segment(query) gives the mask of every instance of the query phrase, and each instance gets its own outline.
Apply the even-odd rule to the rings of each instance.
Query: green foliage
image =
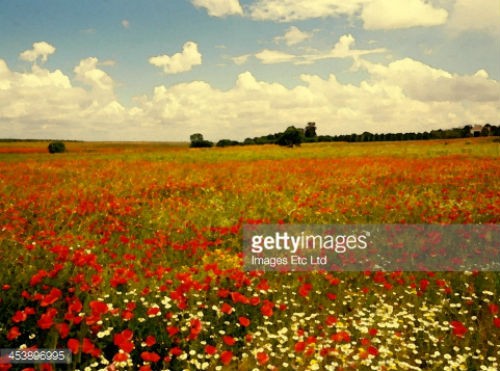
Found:
[[[57,141],[59,142],[52,142],[48,145],[48,149],[49,153],[53,154],[58,153],[62,153],[66,151],[65,145],[63,142]]]
[[[221,147],[234,146],[239,145],[241,144],[237,141],[232,140],[228,139],[222,139],[218,141],[216,145],[217,147]]]
[[[307,126],[306,126],[304,134],[305,138],[315,138],[317,137],[316,130],[316,126],[315,122],[308,122]]]
[[[302,142],[303,135],[300,130],[294,127],[295,126],[291,126],[287,128],[283,134],[281,134],[277,142],[278,145],[291,147],[295,146],[299,146]]]
[[[195,133],[190,136],[191,143],[190,146],[192,148],[208,148],[213,147],[213,142],[206,140],[204,140],[203,135],[199,133]]]

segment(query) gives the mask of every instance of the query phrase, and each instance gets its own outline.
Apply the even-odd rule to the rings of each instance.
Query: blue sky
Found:
[[[316,121],[319,134],[341,134],[360,132],[420,131],[478,123],[500,124],[500,3],[496,0],[308,0],[180,0],[130,1],[126,0],[48,1],[0,0],[0,137],[102,140],[188,140],[190,133],[201,132],[209,139],[231,138],[239,140],[282,130],[290,125],[303,126],[309,121]]]

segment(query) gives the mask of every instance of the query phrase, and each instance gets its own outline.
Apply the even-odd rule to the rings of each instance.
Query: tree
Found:
[[[192,143],[195,142],[200,142],[204,140],[203,135],[200,133],[196,133],[191,135],[190,136],[190,140]]]
[[[234,146],[239,145],[241,144],[237,141],[232,140],[228,139],[222,139],[217,142],[216,147],[221,147]]]
[[[195,133],[190,136],[191,143],[190,146],[192,148],[196,148],[211,147],[213,146],[213,142],[206,140],[204,140],[203,135],[199,133]]]
[[[308,122],[306,127],[305,129],[304,136],[307,138],[313,138],[317,137],[316,130],[316,126],[315,122]]]
[[[489,136],[490,134],[491,129],[491,125],[489,124],[487,124],[483,126],[481,130],[480,136]]]
[[[293,126],[291,126],[286,129],[284,133],[283,132],[277,141],[277,144],[284,146],[293,147],[294,145],[299,146],[302,142],[302,137],[301,133],[298,129]]]
[[[61,153],[65,152],[65,144],[62,142],[52,142],[48,145],[48,149],[49,153],[53,154],[56,153]]]
[[[472,125],[465,125],[461,130],[461,134],[462,138],[467,138],[472,136],[471,132],[472,128]]]

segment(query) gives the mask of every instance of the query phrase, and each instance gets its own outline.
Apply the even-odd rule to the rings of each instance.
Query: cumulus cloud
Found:
[[[500,36],[500,6],[497,0],[478,0],[474,1],[466,0],[456,0],[453,8],[451,12],[450,19],[448,25],[449,29],[458,33],[472,30],[475,31],[484,31],[496,36]]]
[[[11,70],[5,61],[0,60],[0,132],[7,137],[62,138],[110,140],[188,140],[192,132],[202,132],[207,139],[216,140],[224,137],[241,140],[245,138],[276,132],[291,124],[301,126],[310,121],[316,121],[319,134],[336,134],[368,131],[372,132],[417,131],[429,130],[473,122],[495,122],[500,116],[500,85],[483,69],[467,75],[460,75],[408,58],[393,61],[387,64],[370,62],[359,57],[355,66],[362,69],[364,78],[357,84],[342,83],[333,73],[326,77],[310,74],[300,75],[301,82],[291,88],[278,83],[259,80],[250,72],[243,72],[236,77],[232,86],[223,90],[201,81],[156,86],[150,93],[136,98],[130,107],[123,106],[115,97],[113,78],[99,68],[100,64],[96,58],[85,58],[74,67],[74,76],[69,76],[58,70],[49,70],[34,64],[30,71],[18,72]],[[345,34],[333,49],[340,54],[352,50],[354,39]]]
[[[290,89],[280,84],[259,81],[249,71],[239,75],[233,87],[227,90],[219,90],[207,83],[198,81],[174,85],[170,87],[160,86],[154,89],[152,96],[143,98],[136,106],[143,116],[160,127],[164,125],[183,138],[188,138],[190,132],[202,130],[206,137],[214,140],[226,137],[241,140],[245,137],[261,135],[282,130],[284,126],[291,124],[302,125],[311,120],[316,121],[322,133],[364,132],[417,131],[429,130],[451,125],[459,126],[466,122],[485,122],[494,120],[500,112],[499,83],[486,77],[486,70],[470,76],[461,76],[433,68],[415,60],[405,59],[386,65],[361,61],[369,77],[357,85],[343,84],[332,74],[325,79],[316,75],[301,75],[302,84]],[[451,89],[439,87],[444,82],[440,79],[449,79],[449,86],[466,86],[469,94],[451,94]],[[402,79],[410,70],[416,72],[415,82]],[[418,83],[424,85],[426,93],[417,90]],[[478,95],[487,86],[483,96]],[[203,121],[203,127],[196,126]]]
[[[120,134],[117,126],[127,122],[127,110],[118,102],[114,99],[113,84],[109,77],[102,75],[96,67],[97,60],[90,58],[81,61],[75,69],[76,73],[75,81],[58,69],[51,71],[34,64],[30,71],[18,72],[10,70],[5,61],[0,59],[0,112],[0,131],[6,136],[11,137],[95,139],[97,135],[102,139],[110,139]],[[76,80],[83,80],[90,90],[75,84]]]
[[[258,0],[248,6],[247,15],[255,20],[285,22],[289,22],[317,18],[327,18],[343,16],[350,18],[361,18],[366,29],[390,29],[440,25],[446,22],[448,14],[445,9],[432,6],[428,1],[422,0],[353,0],[349,1],[341,0],[311,0],[307,1],[297,0]],[[485,1],[496,1],[494,0],[481,0]]]
[[[363,20],[365,29],[395,29],[408,28],[418,26],[434,26],[443,24],[447,21],[448,14],[445,9],[437,8],[422,0],[373,0],[364,7],[361,14],[361,19]]]
[[[229,15],[243,15],[243,10],[238,0],[191,0],[193,5],[199,8],[205,8],[210,16],[219,17],[223,17]]]
[[[277,42],[284,41],[286,45],[290,45],[289,46],[293,45],[298,44],[312,37],[313,34],[310,32],[305,32],[300,30],[299,28],[295,26],[291,26],[285,33],[283,36],[276,37],[275,40]]]
[[[491,102],[500,101],[500,86],[499,82],[488,78],[487,72],[483,70],[478,71],[472,75],[459,75],[431,67],[421,62],[409,58],[405,58],[393,62],[386,66],[378,64],[373,64],[366,61],[361,61],[361,67],[368,71],[372,77],[372,80],[379,85],[391,83],[399,88],[409,98],[425,102],[464,101]]]
[[[42,62],[46,62],[49,56],[55,52],[55,47],[44,41],[39,42],[35,42],[32,49],[22,52],[19,57],[25,61],[32,62],[36,62],[39,57]]]
[[[85,85],[90,87],[91,89],[88,99],[91,100],[93,105],[100,105],[112,103],[115,99],[114,86],[114,81],[107,73],[98,67],[99,63],[98,59],[94,57],[90,57],[80,61],[80,63],[74,68],[75,80],[81,82]]]
[[[198,50],[198,46],[195,42],[189,41],[183,45],[183,51],[170,56],[166,55],[162,55],[149,58],[149,63],[155,66],[163,69],[166,74],[174,74],[188,71],[192,69],[193,67],[202,63],[202,56]]]

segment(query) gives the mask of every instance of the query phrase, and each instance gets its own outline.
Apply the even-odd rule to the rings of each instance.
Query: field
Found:
[[[198,149],[159,143],[66,143],[68,153],[48,155],[45,143],[0,143],[0,348],[69,348],[73,355],[70,365],[0,364],[0,370],[12,369],[153,370],[500,370],[500,272],[307,272],[303,273],[243,272],[241,226],[246,223],[377,224],[483,224],[500,222],[500,144],[487,137],[465,140],[412,142],[311,144],[292,149],[271,146]]]

